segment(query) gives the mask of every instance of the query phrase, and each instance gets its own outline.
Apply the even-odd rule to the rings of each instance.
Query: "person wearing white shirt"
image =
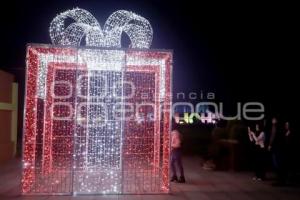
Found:
[[[255,180],[260,180],[258,181],[265,179],[266,170],[265,168],[266,158],[265,139],[266,138],[265,135],[264,131],[262,130],[259,124],[256,124],[255,128],[255,132],[251,131],[250,127],[248,127],[248,134],[250,142],[254,143],[255,148],[254,159],[254,163],[255,177],[252,179]]]

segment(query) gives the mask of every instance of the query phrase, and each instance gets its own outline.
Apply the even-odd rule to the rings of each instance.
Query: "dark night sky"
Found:
[[[294,111],[292,102],[296,102],[296,86],[298,78],[295,68],[299,66],[299,61],[296,62],[296,30],[299,23],[296,19],[296,6],[285,4],[252,4],[248,3],[236,4],[198,3],[199,5],[186,0],[175,3],[171,1],[112,1],[66,1],[61,0],[57,1],[46,1],[34,2],[26,1],[19,3],[8,1],[8,6],[1,6],[2,10],[8,11],[8,14],[1,13],[1,25],[2,51],[0,68],[15,73],[22,84],[21,79],[24,75],[26,43],[50,43],[48,31],[50,22],[58,13],[74,7],[78,7],[89,10],[102,25],[110,14],[119,9],[130,10],[145,17],[152,25],[154,32],[152,48],[165,49],[174,49],[174,92],[215,92],[217,99],[225,102],[228,106],[235,105],[237,101],[261,101],[266,104],[268,111],[273,112],[279,111],[285,114],[290,114]]]

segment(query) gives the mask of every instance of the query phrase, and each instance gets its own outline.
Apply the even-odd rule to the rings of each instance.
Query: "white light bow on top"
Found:
[[[86,46],[107,47],[112,47],[121,48],[121,37],[123,32],[127,34],[131,42],[130,47],[133,48],[150,48],[153,35],[153,30],[148,20],[132,12],[124,10],[119,10],[110,15],[106,21],[102,29],[100,25],[94,16],[86,10],[78,8],[65,11],[54,18],[50,25],[50,36],[53,44],[79,46],[84,38]],[[67,25],[68,19],[74,21]]]

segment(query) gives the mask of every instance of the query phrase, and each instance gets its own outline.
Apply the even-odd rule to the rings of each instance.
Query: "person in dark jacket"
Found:
[[[272,155],[273,167],[277,176],[277,179],[275,183],[273,183],[273,186],[278,186],[285,185],[285,166],[284,147],[284,142],[283,131],[279,129],[278,122],[276,117],[273,117],[272,121],[271,134],[269,143],[268,148]]]
[[[296,160],[294,155],[297,151],[296,146],[297,148],[297,138],[295,137],[295,133],[291,130],[289,121],[286,121],[284,127],[284,147],[285,167],[285,171],[284,176],[285,174],[285,180],[287,184],[294,184],[295,182],[296,173],[297,169],[297,160]]]

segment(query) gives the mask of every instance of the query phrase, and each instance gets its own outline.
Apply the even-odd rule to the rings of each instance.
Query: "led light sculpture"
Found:
[[[24,125],[22,194],[124,194],[169,193],[169,169],[171,102],[171,78],[172,56],[171,51],[149,50],[152,39],[152,29],[149,22],[144,18],[134,13],[122,10],[114,13],[108,18],[102,30],[96,19],[87,11],[78,8],[61,13],[50,24],[50,36],[54,45],[28,45],[27,52],[26,91]],[[121,49],[121,33],[127,34],[130,39],[132,48],[126,49]],[[68,17],[75,21],[67,26],[65,22]],[[79,47],[85,39],[86,47]]]

